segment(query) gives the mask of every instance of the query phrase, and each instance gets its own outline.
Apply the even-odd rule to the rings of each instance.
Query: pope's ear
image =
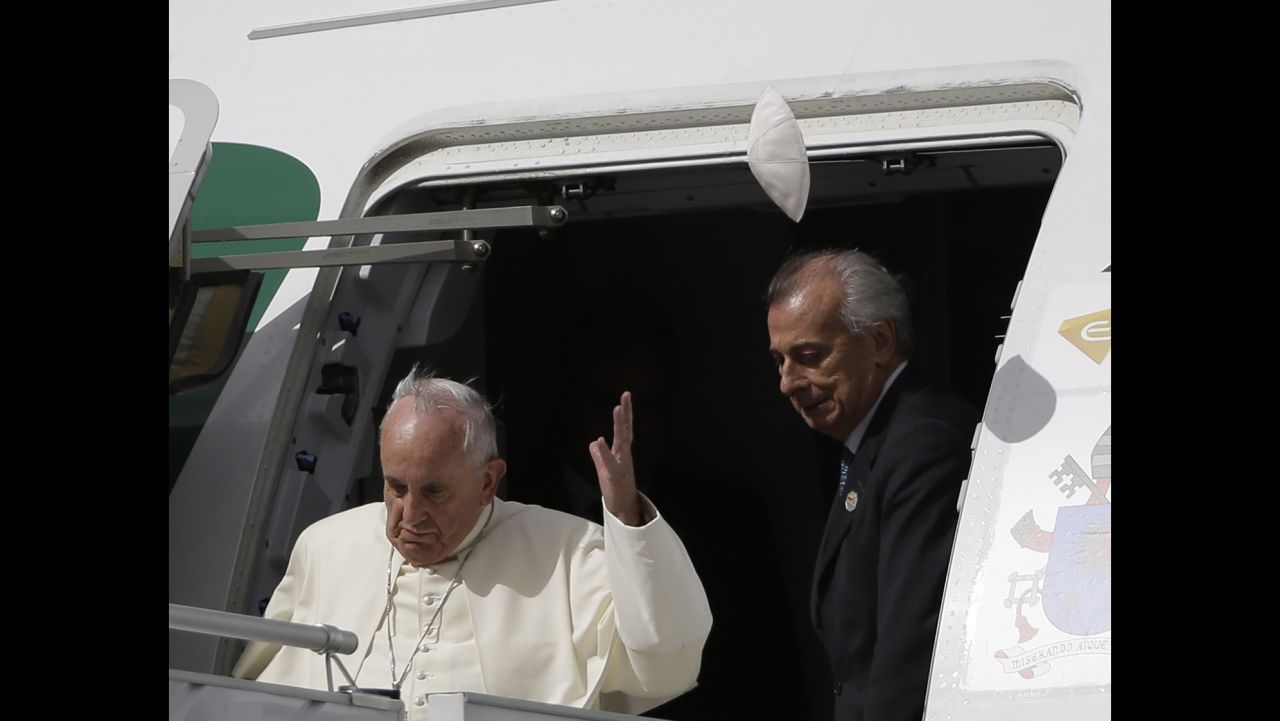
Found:
[[[499,483],[504,476],[507,468],[505,461],[499,458],[495,458],[486,462],[484,469],[484,485],[482,491],[482,501],[486,504],[490,502],[496,494]]]

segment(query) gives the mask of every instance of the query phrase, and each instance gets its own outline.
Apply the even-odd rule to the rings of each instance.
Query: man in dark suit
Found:
[[[956,502],[970,463],[970,442],[979,416],[964,401],[930,386],[920,369],[909,363],[912,347],[908,301],[900,283],[871,257],[858,251],[830,251],[796,256],[782,264],[768,291],[770,350],[780,371],[780,387],[808,426],[844,444],[839,481],[818,555],[812,590],[812,620],[828,654],[835,682],[835,718],[839,721],[918,721],[922,716],[939,610],[957,518]]]

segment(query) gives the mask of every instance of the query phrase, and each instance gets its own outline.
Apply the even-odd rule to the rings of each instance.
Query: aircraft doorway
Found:
[[[824,656],[809,623],[808,599],[813,563],[837,466],[838,446],[806,428],[782,396],[769,354],[763,293],[774,270],[791,248],[856,247],[872,253],[910,282],[917,341],[914,361],[978,407],[984,405],[1015,290],[1025,270],[1062,156],[1056,145],[1045,144],[871,157],[829,158],[814,164],[809,208],[800,224],[791,222],[767,200],[744,165],[688,167],[481,185],[421,187],[392,195],[398,213],[553,202],[566,206],[571,221],[555,231],[512,230],[485,235],[494,250],[480,272],[475,296],[450,336],[424,347],[402,348],[394,354],[374,416],[380,416],[393,383],[419,361],[461,380],[472,378],[496,405],[509,469],[504,497],[599,517],[587,442],[609,432],[608,411],[623,388],[635,393],[637,472],[644,490],[681,535],[704,581],[715,617],[697,689],[651,713],[664,718],[827,718],[830,711],[830,680]],[[382,497],[376,467],[352,497],[352,505]]]

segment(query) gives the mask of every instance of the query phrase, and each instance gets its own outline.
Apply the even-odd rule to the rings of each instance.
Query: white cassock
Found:
[[[385,535],[386,507],[380,501],[340,513],[313,524],[300,535],[286,571],[265,612],[265,618],[312,624],[324,623],[357,633],[361,644],[356,653],[339,657],[361,687],[386,688],[392,686],[387,630],[392,630],[396,677],[404,677],[400,692],[412,719],[423,719],[427,693],[467,691],[632,714],[646,711],[694,687],[712,618],[705,592],[682,542],[645,497],[647,524],[631,528],[606,512],[604,526],[542,507],[495,500],[492,520],[486,508],[452,559],[430,567],[416,569],[395,552]],[[235,667],[233,676],[309,688],[327,689],[324,657],[310,650],[252,642]],[[386,613],[389,557],[394,590],[391,614]],[[334,684],[346,683],[335,668]]]

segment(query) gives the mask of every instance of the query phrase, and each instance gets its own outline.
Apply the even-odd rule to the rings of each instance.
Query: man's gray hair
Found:
[[[466,384],[444,378],[434,377],[431,371],[415,364],[409,374],[398,383],[391,396],[388,408],[401,398],[412,397],[416,411],[421,414],[442,410],[452,411],[460,417],[463,434],[463,450],[468,459],[478,467],[497,457],[496,423],[491,408],[480,393]],[[385,417],[379,434],[385,431]]]
[[[842,288],[841,320],[851,333],[861,336],[877,321],[888,318],[894,321],[897,351],[908,359],[913,351],[913,334],[910,322],[909,300],[900,278],[891,274],[871,256],[859,250],[825,250],[801,253],[788,258],[777,271],[768,288],[766,299],[768,308],[796,294],[824,271],[833,273]]]

